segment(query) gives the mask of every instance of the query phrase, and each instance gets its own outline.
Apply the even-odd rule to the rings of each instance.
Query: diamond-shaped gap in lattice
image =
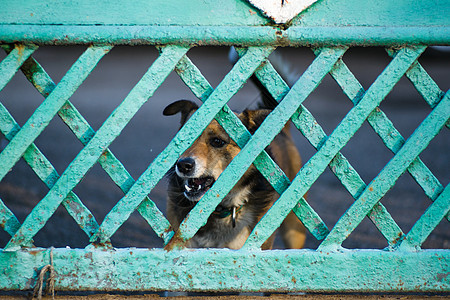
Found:
[[[111,209],[123,195],[123,193],[120,189],[111,179],[97,162],[86,174],[78,185],[73,190],[79,197],[83,203],[95,217],[98,223],[100,223]]]
[[[218,87],[217,86],[231,69],[233,64],[229,57],[229,53],[230,47],[218,46],[205,46],[203,47],[195,47],[191,48],[187,54],[188,57],[201,72],[208,81],[210,85],[214,88]]]
[[[411,82],[404,75],[397,84],[381,104],[379,107],[391,121],[395,127],[406,140],[409,137],[428,114],[430,113],[432,109],[418,92]]]
[[[306,197],[307,201],[318,215],[320,216],[329,229],[331,229],[337,221],[344,213],[348,207],[352,204],[354,200],[350,194],[332,172],[328,167],[319,177],[309,190]],[[308,232],[307,235],[307,239],[305,243],[305,248],[310,249],[316,249],[321,241],[319,241]]]
[[[143,217],[135,210],[130,216],[116,232],[111,238],[112,246],[119,248],[133,247],[144,248],[162,248],[164,244],[162,239],[158,237]]]
[[[59,206],[55,212],[40,231],[33,237],[34,245],[38,247],[48,248],[51,247],[62,248],[66,247],[77,248],[83,248],[87,246],[89,239],[88,237],[69,214],[63,206]]]
[[[342,244],[342,247],[349,249],[382,249],[387,248],[388,244],[386,240],[374,224],[366,217],[356,228]]]
[[[397,181],[393,188],[381,199],[381,203],[385,206],[405,234],[409,232],[414,224],[422,215],[425,211],[433,202],[428,198],[420,187],[411,176],[410,174],[404,173]]]
[[[79,153],[83,146],[63,121],[56,115],[40,135],[35,139],[35,144],[49,161],[60,175],[62,174],[67,167]]]
[[[433,79],[440,88],[442,90],[447,92],[450,88],[450,82],[448,79],[450,75],[450,59],[449,55],[450,51],[450,46],[441,46],[437,47],[428,47],[419,59],[419,63],[423,65],[427,72]]]
[[[343,55],[343,61],[351,71],[365,90],[369,88],[379,75],[391,61],[392,59],[386,52],[383,47],[352,47]]]
[[[355,169],[365,184],[368,184],[381,170],[386,164],[393,157],[393,153],[385,146],[379,136],[374,131],[372,127],[366,121],[348,142],[341,152],[347,159]]]

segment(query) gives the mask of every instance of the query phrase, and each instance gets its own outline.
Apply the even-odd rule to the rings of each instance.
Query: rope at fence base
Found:
[[[55,277],[55,273],[53,263],[53,248],[54,250],[53,246],[51,249],[50,256],[50,264],[47,265],[42,268],[40,272],[39,277],[36,284],[33,295],[33,298],[37,296],[38,300],[42,300],[42,294],[44,283],[44,278],[46,273],[49,272],[49,277],[47,280],[46,288],[45,293],[47,294],[51,292],[53,300],[55,295],[54,287]]]

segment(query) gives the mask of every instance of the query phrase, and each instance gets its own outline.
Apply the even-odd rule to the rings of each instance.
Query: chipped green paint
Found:
[[[33,288],[39,270],[50,262],[49,256],[53,251],[57,290],[139,291],[146,290],[239,291],[391,292],[450,292],[450,250],[422,250],[421,245],[441,220],[450,218],[450,188],[443,186],[418,156],[441,129],[450,127],[450,93],[440,89],[417,60],[427,45],[450,45],[450,21],[443,12],[450,10],[450,1],[381,0],[377,2],[366,0],[321,0],[284,26],[276,26],[246,1],[226,0],[219,5],[214,1],[126,1],[119,4],[104,0],[96,1],[80,0],[74,8],[72,1],[18,1],[5,0],[0,11],[0,43],[9,55],[0,62],[0,91],[20,69],[45,100],[21,128],[0,101],[0,131],[9,142],[0,155],[0,180],[22,157],[50,190],[21,224],[11,210],[0,200],[0,225],[12,238],[0,254],[0,288],[4,290],[25,290]],[[168,221],[148,195],[183,151],[187,149],[213,119],[217,120],[241,148],[241,152],[183,222],[178,232],[173,232]],[[136,182],[108,147],[136,113],[173,70],[197,97],[204,103]],[[216,206],[252,163],[281,196],[257,226],[242,249],[235,251],[221,249],[183,250],[185,242],[199,230]],[[70,97],[110,49],[120,44],[133,45],[142,44],[157,45],[161,54],[125,99],[96,132],[70,102]],[[378,106],[403,74],[410,80],[432,110],[410,138],[405,139]],[[366,119],[394,156],[372,182],[367,185],[340,151]],[[430,206],[406,235],[380,202],[381,198],[403,172],[409,172],[430,199]],[[331,230],[303,197],[327,165],[356,201]],[[280,104],[266,119],[260,129],[252,136],[226,104],[253,73]],[[292,182],[263,150],[289,119],[317,151]],[[354,106],[329,137],[302,103],[329,72]],[[95,163],[99,163],[125,195],[99,225],[94,216],[73,191],[85,174]],[[85,147],[60,176],[34,141],[57,114]],[[33,249],[33,238],[59,206],[63,206],[92,242],[84,249]],[[185,54],[194,45],[236,45],[240,59],[215,90]],[[366,91],[340,58],[351,45],[384,46],[393,60]],[[323,241],[317,250],[287,250],[259,251],[259,247],[275,230],[292,209],[316,239]],[[109,239],[136,209],[166,245],[166,249],[108,249],[98,242],[109,244]],[[291,90],[266,59],[277,46],[312,46],[316,58]],[[32,56],[40,44],[89,44],[87,49],[57,85]],[[387,240],[386,250],[345,250],[340,245],[367,215]]]
[[[244,45],[332,45],[370,45],[445,44],[450,42],[450,22],[443,12],[450,11],[450,1],[380,0],[375,2],[368,0],[321,0],[295,18],[288,29],[270,26],[272,22],[246,1],[240,0],[223,0],[219,5],[214,1],[192,0],[187,2],[179,1],[151,1],[139,0],[127,5],[123,2],[115,3],[105,0],[98,1],[80,0],[75,7],[71,1],[59,1],[55,3],[50,0],[34,1],[30,0],[18,2],[11,0],[3,0],[0,15],[0,42],[9,43],[18,41],[42,44],[78,44],[103,43],[126,44],[158,44],[221,45],[225,44]]]
[[[121,249],[92,251],[83,249],[53,249],[56,277],[55,286],[56,290],[69,291],[79,290],[112,291],[128,290],[133,291],[144,291],[148,290],[165,291],[169,286],[171,290],[214,291],[220,290],[231,291],[305,291],[316,292],[330,290],[346,292],[405,292],[413,290],[420,290],[424,292],[434,292],[449,291],[449,275],[435,270],[448,270],[450,256],[447,250],[427,250],[419,253],[357,250],[332,253],[320,252],[310,250],[239,251],[216,249],[208,250],[172,251],[125,248]],[[35,249],[35,251],[0,252],[0,269],[5,270],[0,282],[0,289],[5,290],[28,290],[33,288],[34,282],[30,280],[39,268],[50,263],[50,249]],[[399,276],[388,275],[389,279],[380,281],[380,274],[399,274]],[[24,264],[28,268],[19,268]]]

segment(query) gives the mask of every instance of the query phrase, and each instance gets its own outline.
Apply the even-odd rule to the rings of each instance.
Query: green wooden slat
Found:
[[[346,212],[340,219],[327,237],[318,248],[322,250],[327,249],[336,249],[350,234],[362,220],[363,218],[394,184],[399,177],[404,173],[406,169],[435,136],[450,118],[450,91],[425,119],[406,142],[403,146],[376,177],[368,186],[358,199]]]
[[[70,96],[72,95],[85,79],[103,56],[108,52],[111,47],[107,46],[96,47],[92,46],[87,49],[80,57],[62,79],[56,88],[36,110],[21,129],[0,154],[0,179],[3,179],[4,177],[14,165],[18,161],[25,151],[49,123],[53,117]]]
[[[33,52],[37,50],[37,46],[31,45],[33,46],[16,45],[9,55],[0,62],[0,92],[17,72],[20,67]]]
[[[305,194],[310,187],[322,173],[331,161],[360,127],[368,116],[379,104],[390,91],[396,83],[412,63],[423,51],[424,47],[416,48],[405,48],[401,50],[365,94],[359,104],[352,108],[349,112],[328,138],[320,149],[302,168],[290,186],[262,219],[255,228],[244,246],[246,249],[253,248],[259,248],[264,242],[280,224],[279,220],[286,216],[289,208],[293,208],[296,203],[296,199]]]
[[[416,252],[369,250],[349,250],[335,253],[319,252],[312,250],[234,251],[227,249],[191,249],[187,251],[166,251],[162,249],[137,249],[133,248],[111,249],[33,249],[29,251],[0,252],[0,270],[4,270],[0,283],[0,290],[32,290],[39,274],[35,271],[50,263],[50,256],[52,251],[55,271],[55,291],[121,291],[125,292],[162,291],[234,291],[261,292],[265,291],[280,292],[326,292],[330,293],[343,292],[380,292],[415,293],[422,292],[447,293],[450,288],[450,283],[445,277],[450,259],[450,252],[445,250],[428,250]],[[300,295],[292,298],[302,298]]]
[[[72,104],[68,100],[58,112],[58,114],[80,141],[84,146],[91,140],[95,133],[93,129]],[[98,161],[99,163],[111,178],[119,187],[125,194],[135,181],[121,163],[107,148]],[[22,70],[27,78],[44,97],[48,96],[52,92],[56,85],[38,62],[31,57],[22,65]],[[158,209],[154,209],[155,206],[147,196],[138,210],[144,218],[160,237],[166,240],[169,238],[169,223]],[[67,199],[76,201],[75,209],[73,209],[74,204],[68,205],[71,201],[63,201],[63,205],[74,218],[90,237],[97,230],[98,225],[90,212],[78,199],[75,194]],[[81,223],[93,223],[90,225]],[[89,231],[85,230],[89,227]]]
[[[339,152],[330,163],[330,168],[348,191],[356,199],[365,188],[365,184],[358,174],[344,156]],[[302,104],[300,108],[291,119],[295,125],[316,149],[320,149],[327,137],[323,130],[308,110]],[[266,64],[256,75],[278,101],[290,89],[285,82],[279,76],[270,64]],[[385,208],[381,206],[379,210],[380,214],[372,212],[368,215],[375,224],[380,226],[380,231],[385,233],[389,237],[398,236],[397,232],[401,232]],[[293,210],[300,218],[299,211],[302,206],[296,205]],[[386,224],[378,221],[378,219],[388,220]],[[315,218],[308,215],[308,219],[315,220]],[[316,51],[317,56],[321,51]],[[273,81],[272,85],[267,83]],[[336,64],[335,66],[332,70],[336,68]],[[340,59],[337,64],[342,60]]]
[[[384,112],[377,107],[369,116],[367,120],[369,124],[380,137],[385,145],[395,154],[401,148],[405,141],[401,134],[387,117]],[[414,84],[419,89],[421,94],[427,98],[427,102],[430,106],[434,107],[442,98],[444,94],[423,69],[416,60],[405,74]],[[422,188],[430,199],[434,200],[440,193],[443,189],[442,185],[421,160],[418,156],[415,161],[408,167],[408,171]],[[334,70],[330,73],[341,87],[345,93],[354,104],[358,103],[364,90],[345,64],[341,60],[336,65]],[[389,50],[390,56],[394,56],[395,52]]]
[[[32,143],[24,153],[24,159],[33,169],[41,180],[50,188],[59,176],[48,161],[36,147],[36,146]],[[19,132],[20,128],[2,104],[0,104],[0,119],[2,120],[0,123],[0,129],[7,139],[10,140]],[[91,214],[85,214],[81,213],[77,214],[72,212],[71,214],[79,224],[82,229],[90,236],[93,231],[93,227],[95,228],[96,223]],[[8,209],[3,211],[8,215],[8,224],[13,227],[6,231],[13,236],[20,226],[17,220]],[[64,202],[65,206],[71,205],[81,209],[83,206],[76,195],[70,195]],[[23,57],[28,58],[29,56]]]
[[[436,83],[429,75],[426,71],[417,60],[406,73],[406,77],[409,79],[416,89],[425,100],[431,108],[434,108],[439,102],[445,94],[439,87]],[[395,55],[396,52],[392,49],[386,49],[387,52],[391,57]]]
[[[15,233],[19,228],[21,224],[11,210],[4,204],[2,200],[0,200],[0,227],[4,229],[10,236],[13,236]]]
[[[37,176],[42,180],[47,187],[51,188],[59,177],[58,173],[47,159],[34,144],[31,144],[25,152],[23,156],[24,160],[28,163]],[[63,204],[69,213],[75,220],[82,230],[89,236],[99,227],[93,216],[76,195],[72,191],[66,199],[64,199]],[[0,123],[0,131],[10,140],[20,128],[11,115],[8,121],[15,124],[14,128],[11,129],[5,128],[4,123]],[[9,114],[1,103],[0,106],[0,118],[5,119],[5,115],[9,115]],[[18,222],[14,228],[16,230],[21,226]],[[12,235],[14,235],[15,231],[13,232],[7,231]]]
[[[177,66],[177,71],[181,78],[199,99],[203,101],[214,91],[207,81],[196,67],[187,57],[184,57]],[[273,160],[268,156],[267,152],[262,151],[254,162],[255,166],[280,195],[289,186],[290,180]],[[217,114],[216,119],[218,122],[238,145],[242,149],[251,137],[251,135],[236,115],[226,106]],[[329,232],[328,228],[314,210],[304,200],[302,208],[302,213],[298,215],[300,219],[313,235],[316,239],[322,240]],[[241,57],[245,52],[240,52]],[[260,73],[257,69],[256,74]]]
[[[110,237],[123,223],[142,201],[142,200],[174,164],[178,158],[193,142],[201,133],[227,102],[243,85],[247,79],[253,72],[267,57],[273,50],[273,48],[258,48],[249,48],[247,55],[238,61],[238,62],[209,97],[205,104],[201,106],[179,131],[166,148],[157,157],[131,188],[129,192],[114,207],[106,217],[95,236],[90,240],[93,242],[98,240],[101,242]]]
[[[304,197],[301,197],[298,204],[292,210],[316,239],[321,240],[329,233],[329,230],[321,218],[311,207]],[[290,90],[290,88],[279,74],[275,70],[269,61],[256,70],[255,75],[271,94],[274,99],[279,103],[284,97]],[[282,189],[276,190],[280,195],[285,191],[290,182],[284,179],[285,183]],[[298,129],[300,127],[293,116],[291,120]],[[315,121],[311,114],[311,121],[307,126],[311,124],[317,124],[316,119]],[[279,177],[273,176],[268,172],[269,177],[274,177],[274,180],[283,180]],[[307,112],[302,103],[299,109]],[[237,48],[238,55],[242,55],[242,50]],[[258,162],[260,156],[254,161]],[[315,136],[314,134],[310,134],[310,136]]]
[[[149,45],[174,44],[187,46],[195,44],[204,46],[208,45],[275,46],[306,46],[317,45],[340,46],[390,46],[415,45],[450,45],[450,26],[437,26],[433,27],[421,26],[401,26],[388,31],[385,27],[372,26],[345,26],[341,27],[333,26],[290,27],[286,30],[269,26],[173,26],[158,25],[148,26],[117,26],[113,25],[95,26],[65,25],[0,25],[0,43],[12,43],[16,42],[44,44],[48,45],[101,44],[128,45]]]
[[[47,187],[51,188],[59,177],[58,173],[47,159],[33,143],[29,147],[25,152],[23,156],[24,160],[28,163],[37,176],[42,180]],[[72,192],[63,202],[64,206],[82,229],[89,237],[95,231],[98,225],[93,216],[85,206],[81,202],[77,196]],[[5,122],[0,122],[0,130],[9,141],[16,135],[20,128],[13,118],[2,104],[0,102],[0,119]],[[21,225],[17,222],[14,227],[14,232],[8,231],[12,237],[20,226]],[[27,63],[26,62],[22,68],[24,68]]]
[[[414,225],[404,239],[399,248],[399,250],[419,250],[422,244],[436,227],[449,212],[450,210],[450,183],[431,205]]]
[[[205,78],[194,64],[186,57],[184,57],[177,67],[177,72],[185,83],[202,102],[206,101],[213,91],[213,89]],[[224,129],[240,148],[243,148],[251,137],[251,135],[236,115],[231,110],[226,104],[217,115],[215,119]],[[266,178],[274,187],[277,192],[283,191],[290,183],[290,181],[284,173],[268,155],[264,150],[261,154],[261,159],[257,162],[255,160],[255,165]],[[273,178],[279,179],[276,182]]]
[[[347,160],[341,153],[338,153],[330,163],[330,168],[348,191],[356,199],[365,187],[365,183]],[[291,119],[294,124],[316,149],[320,149],[327,137],[323,130],[308,110],[302,104],[300,108]],[[277,101],[281,100],[284,94],[289,91],[289,87],[277,73],[270,64],[266,64],[255,74],[266,87]],[[373,211],[369,214],[369,218],[379,227],[380,231],[386,235],[388,240],[393,240],[401,231],[384,207],[380,205],[379,209]],[[294,208],[294,212],[303,220],[300,213],[302,206],[297,204]],[[317,218],[310,216],[308,212],[306,218],[312,221]],[[333,69],[335,69],[341,60],[341,58]],[[320,51],[316,51],[316,55],[319,55]],[[385,220],[384,222],[379,222],[380,219]],[[328,232],[323,233],[328,235]],[[380,213],[376,213],[378,210]]]
[[[284,99],[263,122],[252,138],[233,160],[210,189],[202,198],[199,203],[194,207],[180,226],[180,229],[175,236],[180,240],[181,244],[191,238],[197,231],[202,226],[206,223],[208,217],[219,203],[221,199],[228,193],[245,172],[255,159],[282,129],[292,115],[306,98],[315,88],[340,56],[345,52],[345,49],[327,49],[320,57],[316,59],[299,80]],[[284,218],[280,218],[279,223],[274,229],[278,228]],[[286,215],[291,211],[293,206],[286,211]],[[295,199],[298,201],[302,195]]]
[[[9,235],[13,236],[20,226],[20,223],[16,217],[10,209],[5,205],[0,198],[0,225]],[[9,115],[9,113],[4,106],[0,102],[0,130],[4,135],[6,139],[10,140],[13,136],[19,129],[14,123],[9,121],[10,119],[4,115]]]
[[[21,244],[27,241],[39,231],[57,208],[61,202],[68,194],[79,182],[86,173],[99,158],[104,151],[125,126],[137,111],[148,99],[165,79],[175,65],[177,61],[188,49],[175,46],[170,48],[170,46],[165,48],[161,55],[153,64],[142,78],[125,99],[104,123],[87,145],[83,148],[74,160],[64,172],[49,192],[38,204],[28,216],[19,230],[10,241],[6,247],[10,250],[18,248]],[[49,97],[55,93],[54,91]]]

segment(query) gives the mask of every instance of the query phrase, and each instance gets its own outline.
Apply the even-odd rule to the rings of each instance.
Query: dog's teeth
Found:
[[[185,186],[186,191],[190,192],[192,189],[193,188],[190,188],[186,183]]]

